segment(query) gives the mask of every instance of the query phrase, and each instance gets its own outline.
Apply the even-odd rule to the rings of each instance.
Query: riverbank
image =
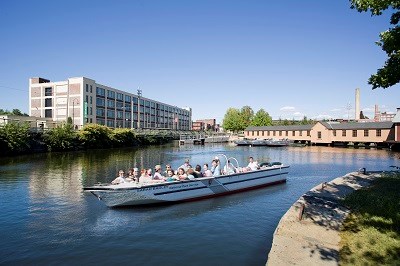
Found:
[[[361,188],[369,186],[374,179],[381,176],[381,172],[368,172],[364,173],[354,172],[325,183],[323,183],[313,188],[296,201],[281,219],[274,233],[274,237],[271,249],[268,256],[267,265],[286,265],[290,264],[303,265],[338,265],[339,257],[339,241],[340,243],[339,229],[345,219],[350,212],[347,208],[342,205],[342,201],[345,196]]]

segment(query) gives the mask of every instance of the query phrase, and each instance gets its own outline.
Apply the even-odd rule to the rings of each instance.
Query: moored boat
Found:
[[[238,146],[246,146],[250,145],[250,141],[246,139],[239,139],[232,141]]]
[[[276,184],[286,182],[286,178],[289,166],[281,164],[273,164],[275,165],[262,166],[259,170],[238,172],[232,174],[215,177],[203,177],[190,180],[167,182],[143,184],[132,182],[115,185],[107,184],[106,185],[100,184],[89,187],[85,187],[84,190],[90,192],[110,207],[129,206],[164,203],[170,203],[195,200],[219,196]],[[228,159],[233,160],[238,161],[233,158]]]

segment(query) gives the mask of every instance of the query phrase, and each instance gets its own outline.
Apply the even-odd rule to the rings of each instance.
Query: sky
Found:
[[[355,98],[355,89],[360,88],[360,106],[366,116],[373,117],[374,105],[378,104],[380,111],[395,113],[400,104],[400,86],[373,90],[367,81],[384,63],[387,55],[374,43],[379,40],[379,33],[389,28],[390,11],[380,16],[371,17],[370,13],[361,13],[351,9],[349,0],[289,0],[285,1],[259,0],[210,0],[192,1],[162,0],[78,1],[74,0],[44,1],[1,0],[0,5],[0,108],[10,110],[17,108],[27,113],[29,105],[28,84],[30,77],[41,77],[54,81],[65,80],[70,77],[87,77],[101,84],[136,94],[137,88],[141,89],[144,97],[180,107],[192,107],[192,120],[214,118],[221,123],[228,108],[241,108],[249,105],[255,112],[262,108],[275,119],[301,119],[305,116],[314,119],[354,118]]]

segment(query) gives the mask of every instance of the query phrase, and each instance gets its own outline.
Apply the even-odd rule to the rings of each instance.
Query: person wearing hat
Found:
[[[189,162],[189,159],[186,159],[184,164],[179,167],[178,169],[181,168],[183,168],[185,172],[190,168],[192,168],[192,167]]]
[[[112,181],[111,184],[116,184],[125,183],[126,181],[124,176],[124,172],[123,170],[119,170],[119,174],[117,178]]]
[[[155,172],[153,176],[153,180],[159,180],[163,181],[166,179],[162,176],[161,171],[162,173],[161,165],[156,165],[154,170]]]

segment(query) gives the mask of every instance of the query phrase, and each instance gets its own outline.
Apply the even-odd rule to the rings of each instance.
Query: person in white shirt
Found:
[[[125,183],[126,181],[124,176],[124,172],[123,170],[119,170],[119,176],[110,183],[115,185],[116,184]]]
[[[156,165],[155,168],[155,172],[152,179],[155,180],[163,181],[166,179],[162,176],[161,171],[162,173],[161,165]]]
[[[203,176],[206,177],[211,177],[212,175],[212,174],[211,170],[208,169],[208,165],[207,163],[203,165]]]
[[[184,164],[179,167],[178,169],[181,168],[183,168],[185,172],[190,168],[192,168],[189,162],[189,159],[186,159]]]
[[[258,169],[259,169],[259,165],[258,165],[257,161],[254,161],[253,157],[249,157],[249,163],[247,167],[248,169],[246,170],[250,170],[254,171]]]
[[[223,170],[223,174],[226,175],[233,174],[237,172],[235,167],[234,167],[232,163],[231,164],[229,159],[227,163],[224,167]]]

